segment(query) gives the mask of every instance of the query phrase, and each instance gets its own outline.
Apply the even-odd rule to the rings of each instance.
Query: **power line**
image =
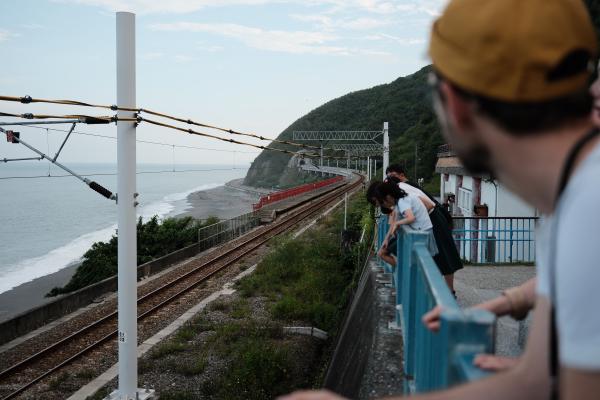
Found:
[[[258,154],[258,151],[245,151],[231,150],[208,148],[193,146],[181,145],[177,145],[170,143],[161,142],[136,139],[136,142],[147,144],[151,144],[156,145],[172,147],[189,149],[210,151],[223,152],[233,153],[248,154]],[[103,138],[108,139],[117,140],[117,137],[113,136],[98,134],[91,133],[78,131],[72,131],[80,135]],[[68,133],[68,130],[53,128],[46,128],[38,126],[30,125],[22,125],[31,128],[40,129],[52,131]]]
[[[239,141],[232,139],[228,139],[206,133],[201,132],[191,129],[187,129],[168,124],[153,120],[141,117],[137,117],[139,121],[179,131],[194,135],[211,138],[218,140],[235,144],[238,144],[266,150],[279,152],[287,154],[296,155],[316,156],[316,154],[303,153],[299,153],[287,150],[270,147],[263,146]]]
[[[138,112],[145,113],[157,116],[191,125],[212,129],[236,135],[251,137],[264,141],[267,140],[276,143],[284,144],[304,148],[322,150],[326,150],[338,152],[343,150],[327,147],[316,146],[284,140],[266,138],[259,135],[241,132],[231,129],[223,128],[208,124],[197,122],[190,119],[185,119],[173,116],[142,108],[140,108]]]
[[[72,100],[54,100],[33,98],[29,96],[20,97],[8,96],[0,96],[0,101],[6,101],[19,102],[24,104],[35,103],[45,103],[98,108],[108,109],[114,111],[126,111],[140,113],[145,113],[164,118],[169,119],[187,124],[221,131],[227,133],[255,138],[261,140],[267,140],[272,142],[284,144],[307,149],[326,150],[337,152],[344,151],[336,148],[316,146],[284,140],[266,138],[257,134],[246,133],[209,124],[194,121],[190,119],[181,118],[171,115],[143,108],[137,108],[119,107],[116,105],[101,105]]]
[[[303,153],[257,145],[232,139],[228,139],[217,136],[188,129],[181,128],[176,126],[144,118],[139,116],[134,119],[129,118],[121,119],[114,117],[94,117],[82,115],[75,116],[73,115],[57,116],[45,115],[23,114],[22,115],[5,113],[0,112],[0,116],[6,115],[20,118],[33,119],[45,119],[58,118],[71,119],[75,117],[80,118],[81,121],[87,118],[94,120],[104,121],[100,123],[106,123],[114,121],[134,121],[138,124],[145,121],[151,124],[177,130],[200,136],[207,137],[226,142],[258,148],[264,150],[274,151],[293,155],[315,157],[319,155],[312,153]]]
[[[70,120],[77,119],[80,123],[91,124],[108,124],[112,122],[116,122],[120,121],[125,122],[134,122],[138,121],[134,118],[119,118],[116,116],[104,116],[74,115],[55,115],[37,114],[27,113],[23,114],[19,114],[0,112],[0,116],[6,116],[27,119],[66,119]]]
[[[142,171],[136,172],[137,175],[150,174],[177,173],[202,172],[228,171],[239,170],[245,170],[246,168],[234,167],[236,168],[224,168],[202,169],[171,170],[149,171]],[[43,175],[21,176],[14,176],[0,177],[0,180],[29,179],[50,178],[59,178],[74,177],[70,174],[64,174],[62,175]],[[79,176],[85,177],[104,176],[117,176],[117,173],[91,173],[89,174],[80,174]]]
[[[253,144],[245,142],[241,142],[233,139],[228,139],[206,133],[201,132],[190,129],[183,128],[142,117],[138,117],[138,121],[145,122],[155,125],[195,135],[212,138],[218,140],[253,147],[265,150],[273,151],[303,157],[319,157],[319,154],[313,153],[307,153],[295,152],[287,150]],[[327,157],[331,159],[348,159],[345,157]],[[355,157],[347,157],[351,159]]]

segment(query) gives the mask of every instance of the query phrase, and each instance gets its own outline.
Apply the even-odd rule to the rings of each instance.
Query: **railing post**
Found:
[[[398,257],[398,264],[396,268],[397,274],[403,276],[397,280],[402,285],[397,288],[396,305],[396,321],[398,325],[402,327],[404,342],[404,351],[405,373],[409,379],[414,373],[415,341],[415,326],[416,320],[421,317],[416,315],[416,302],[418,290],[416,286],[416,272],[412,260],[414,255],[413,252],[415,245],[419,243],[425,243],[427,239],[427,234],[418,233],[407,228],[401,228],[399,234],[400,239],[402,242],[402,258]]]
[[[441,338],[441,348],[445,350],[440,355],[440,369],[437,384],[432,389],[449,387],[474,378],[484,374],[471,363],[465,363],[465,360],[472,360],[475,355],[483,353],[494,353],[495,317],[489,312],[482,310],[465,310],[460,312],[444,311],[441,317],[441,324],[439,334]]]

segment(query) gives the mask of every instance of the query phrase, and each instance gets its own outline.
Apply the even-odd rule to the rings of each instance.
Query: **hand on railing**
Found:
[[[437,306],[422,316],[422,323],[431,331],[435,332],[439,331],[440,327],[440,319],[443,309],[441,306]]]
[[[476,305],[471,308],[480,309],[488,311],[498,316],[506,315],[509,312],[505,312],[505,300],[502,295],[501,297],[482,303]],[[439,331],[440,325],[440,317],[443,310],[442,306],[437,306],[422,316],[422,323],[431,331],[435,332]]]
[[[535,296],[535,277],[518,288],[509,289],[503,295],[493,299],[476,305],[471,308],[476,309],[480,309],[488,311],[499,317],[514,313],[515,300],[510,301],[512,297],[522,298],[524,299],[518,303],[524,303],[523,306],[518,306],[519,310],[524,307],[528,310],[533,306],[533,303],[529,300]],[[431,331],[438,332],[440,325],[440,321],[439,321],[442,310],[441,306],[437,306],[422,317],[423,324]],[[523,293],[519,296],[508,296],[507,293],[513,293],[518,289],[518,293]]]
[[[514,367],[518,363],[519,359],[516,357],[509,357],[499,356],[487,354],[478,354],[473,361],[474,365],[484,370],[492,372],[499,372],[507,370]]]

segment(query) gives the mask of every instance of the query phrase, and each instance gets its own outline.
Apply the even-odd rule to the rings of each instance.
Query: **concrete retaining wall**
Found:
[[[359,393],[374,339],[376,323],[375,317],[376,291],[374,280],[375,278],[368,267],[364,267],[363,272],[340,334],[335,350],[324,381],[324,387],[348,398],[357,398]]]
[[[12,340],[91,303],[100,296],[117,290],[117,275],[71,293],[60,296],[54,301],[25,312],[9,320],[0,323],[0,345]],[[200,252],[199,244],[194,244],[137,267],[138,280],[145,277],[153,275],[176,263],[196,255]]]

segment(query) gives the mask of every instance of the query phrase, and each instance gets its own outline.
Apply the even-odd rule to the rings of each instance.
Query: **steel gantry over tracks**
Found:
[[[370,178],[373,172],[377,169],[372,167],[372,158],[379,157],[383,157],[383,174],[385,179],[385,170],[389,164],[389,126],[388,122],[384,122],[383,130],[379,131],[356,130],[352,131],[293,131],[293,139],[296,141],[320,142],[321,146],[321,154],[320,166],[323,166],[323,148],[324,142],[334,142],[327,145],[345,152],[348,159],[348,169],[350,166],[350,157],[363,157],[367,159],[367,176]],[[382,144],[377,140],[381,135],[383,137]]]

